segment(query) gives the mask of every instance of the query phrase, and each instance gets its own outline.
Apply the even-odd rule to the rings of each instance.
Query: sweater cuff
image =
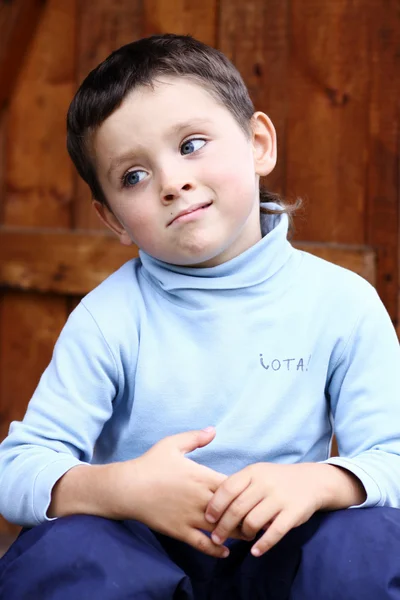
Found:
[[[354,505],[348,508],[364,508],[377,506],[381,500],[382,496],[380,488],[372,477],[352,459],[341,457],[333,457],[321,462],[324,463],[329,464],[343,468],[351,472],[360,480],[364,487],[366,492],[366,499],[362,504]]]
[[[49,464],[40,471],[36,477],[33,488],[33,514],[37,521],[37,525],[47,521],[51,521],[55,519],[47,517],[47,513],[51,500],[51,495],[53,487],[62,476],[73,467],[84,464],[76,458],[72,456],[67,456]]]

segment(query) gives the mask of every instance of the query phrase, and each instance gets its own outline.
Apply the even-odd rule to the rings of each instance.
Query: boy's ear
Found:
[[[252,134],[253,150],[256,173],[260,176],[266,176],[273,170],[276,164],[277,156],[277,145],[276,132],[271,120],[265,113],[259,112],[255,112],[252,118]]]
[[[93,200],[92,203],[95,210],[97,214],[100,219],[118,238],[121,244],[128,246],[132,244],[132,241],[129,236],[124,227],[117,218],[107,206],[97,200]]]

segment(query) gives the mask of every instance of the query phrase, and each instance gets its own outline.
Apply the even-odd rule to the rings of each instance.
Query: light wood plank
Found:
[[[163,33],[190,34],[209,44],[215,44],[216,36],[216,10],[217,0],[151,0],[136,3],[129,0],[99,0],[95,2],[88,0],[81,0],[80,5],[79,30],[79,78],[83,79],[88,73],[111,53],[122,45],[133,41],[141,36]],[[91,197],[89,188],[81,179],[77,179],[74,212],[74,225],[78,228],[104,230],[104,226],[97,217],[91,206]]]
[[[78,5],[79,9],[77,21],[78,77],[76,84],[80,84],[87,74],[108,56],[112,52],[121,46],[131,42],[141,36],[143,29],[143,12],[141,3],[127,0],[79,0]],[[101,230],[105,228],[91,207],[91,194],[88,186],[81,178],[75,175],[75,187],[73,211],[73,226],[79,228]]]
[[[253,0],[247,3],[240,0],[220,0],[219,12],[218,46],[236,66],[244,79],[256,110],[266,112],[272,120],[277,131],[278,143],[278,158],[277,165],[264,183],[268,190],[285,195],[286,116],[288,99],[287,95],[288,53],[290,42],[288,0]]]
[[[365,212],[368,129],[368,104],[370,84],[370,72],[368,42],[368,18],[370,1],[360,0],[323,1],[319,0],[290,0],[290,63],[288,77],[289,86],[284,97],[288,102],[286,173],[286,190],[290,197],[299,196],[307,199],[306,219],[296,222],[298,238],[312,241],[365,244]]]
[[[69,232],[57,232],[50,230],[32,230],[4,229],[0,232],[0,285],[12,288],[73,295],[82,295],[88,292],[124,263],[137,255],[137,248],[133,246],[129,248],[120,245],[114,237],[97,233]],[[297,247],[352,270],[374,283],[375,271],[374,254],[370,248],[316,243],[296,242]]]

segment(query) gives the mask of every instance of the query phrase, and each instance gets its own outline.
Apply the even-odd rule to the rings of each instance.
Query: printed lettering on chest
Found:
[[[294,371],[307,372],[309,368],[312,356],[312,355],[299,356],[295,357],[278,357],[274,356],[268,357],[260,353],[259,356],[259,362],[262,368],[269,372],[286,371]]]

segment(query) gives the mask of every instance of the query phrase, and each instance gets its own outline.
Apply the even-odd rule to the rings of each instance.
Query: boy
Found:
[[[94,210],[123,244],[137,243],[141,258],[128,263],[84,299],[68,320],[22,423],[13,423],[0,451],[1,513],[27,528],[0,564],[0,599],[49,598],[211,598],[374,599],[399,597],[395,559],[377,562],[369,547],[371,530],[394,558],[399,551],[400,458],[399,347],[393,327],[373,288],[353,274],[292,248],[287,240],[288,210],[276,203],[260,202],[259,177],[269,175],[276,162],[276,135],[268,116],[254,110],[240,75],[222,54],[188,37],[165,35],[144,39],[117,50],[86,78],[71,105],[68,117],[68,150],[79,172],[92,189]],[[341,456],[329,459],[333,417]],[[338,509],[376,506],[380,509],[342,512]],[[338,565],[338,578],[332,578],[332,565]],[[360,576],[359,565],[369,565]],[[339,511],[324,516],[318,511]]]

